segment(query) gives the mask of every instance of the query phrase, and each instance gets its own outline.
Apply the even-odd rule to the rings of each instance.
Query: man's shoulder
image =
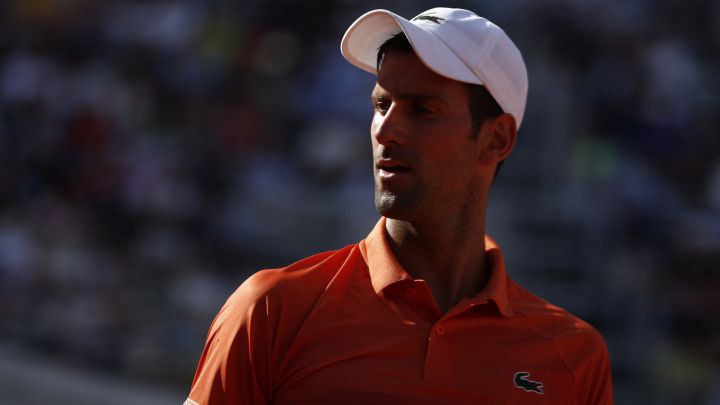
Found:
[[[350,259],[354,257],[358,259],[362,257],[358,250],[358,244],[352,244],[340,249],[318,253],[281,268],[264,269],[255,273],[242,283],[230,299],[243,301],[273,298],[278,299],[285,296],[297,301],[305,297],[320,294],[342,266]]]
[[[563,308],[556,306],[514,283],[511,296],[513,310],[519,315],[524,317],[528,327],[532,332],[540,337],[553,340],[561,353],[569,354],[579,350],[589,352],[593,352],[588,348],[593,348],[599,352],[607,352],[606,344],[601,334],[587,322]]]
[[[539,339],[550,345],[561,360],[565,368],[572,374],[574,383],[573,394],[576,398],[576,403],[612,403],[612,393],[610,371],[610,357],[606,343],[603,337],[593,326],[566,310],[550,303],[529,292],[513,282],[511,289],[511,298],[516,315],[524,317],[528,329]]]

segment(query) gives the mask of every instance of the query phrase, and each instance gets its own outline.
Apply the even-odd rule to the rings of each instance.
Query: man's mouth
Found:
[[[380,170],[390,173],[402,173],[410,171],[410,169],[406,167],[397,165],[399,166],[385,166],[379,167],[379,171]]]
[[[383,177],[389,177],[395,175],[409,172],[411,169],[406,165],[402,163],[396,161],[390,160],[382,160],[377,162],[376,166],[378,170],[379,175]]]

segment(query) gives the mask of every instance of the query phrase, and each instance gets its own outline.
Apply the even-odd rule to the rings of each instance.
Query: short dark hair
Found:
[[[472,136],[476,137],[483,122],[489,118],[494,118],[500,115],[504,112],[485,86],[468,83],[463,83],[469,98],[469,109],[471,114],[472,124]],[[391,52],[414,53],[413,49],[405,34],[401,31],[387,40],[378,49],[376,68],[379,69],[386,56]]]

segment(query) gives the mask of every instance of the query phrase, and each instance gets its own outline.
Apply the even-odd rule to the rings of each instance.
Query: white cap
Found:
[[[504,111],[514,116],[518,128],[525,110],[528,86],[527,71],[520,51],[502,29],[488,20],[468,10],[438,7],[428,10],[409,20],[383,9],[373,10],[361,16],[346,31],[341,44],[341,52],[350,63],[370,73],[377,74],[376,66],[378,49],[387,40],[399,32],[404,32],[418,57],[426,66],[441,76],[462,82],[484,85]]]

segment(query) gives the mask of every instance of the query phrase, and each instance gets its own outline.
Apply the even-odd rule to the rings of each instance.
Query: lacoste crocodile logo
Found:
[[[528,392],[534,392],[543,395],[543,383],[536,381],[529,380],[528,378],[530,374],[529,372],[517,372],[514,376],[514,383],[517,388],[520,388]]]
[[[445,19],[440,17],[430,15],[426,14],[424,14],[416,17],[412,19],[412,21],[423,20],[425,20],[433,22],[437,24],[440,24],[445,21]]]

